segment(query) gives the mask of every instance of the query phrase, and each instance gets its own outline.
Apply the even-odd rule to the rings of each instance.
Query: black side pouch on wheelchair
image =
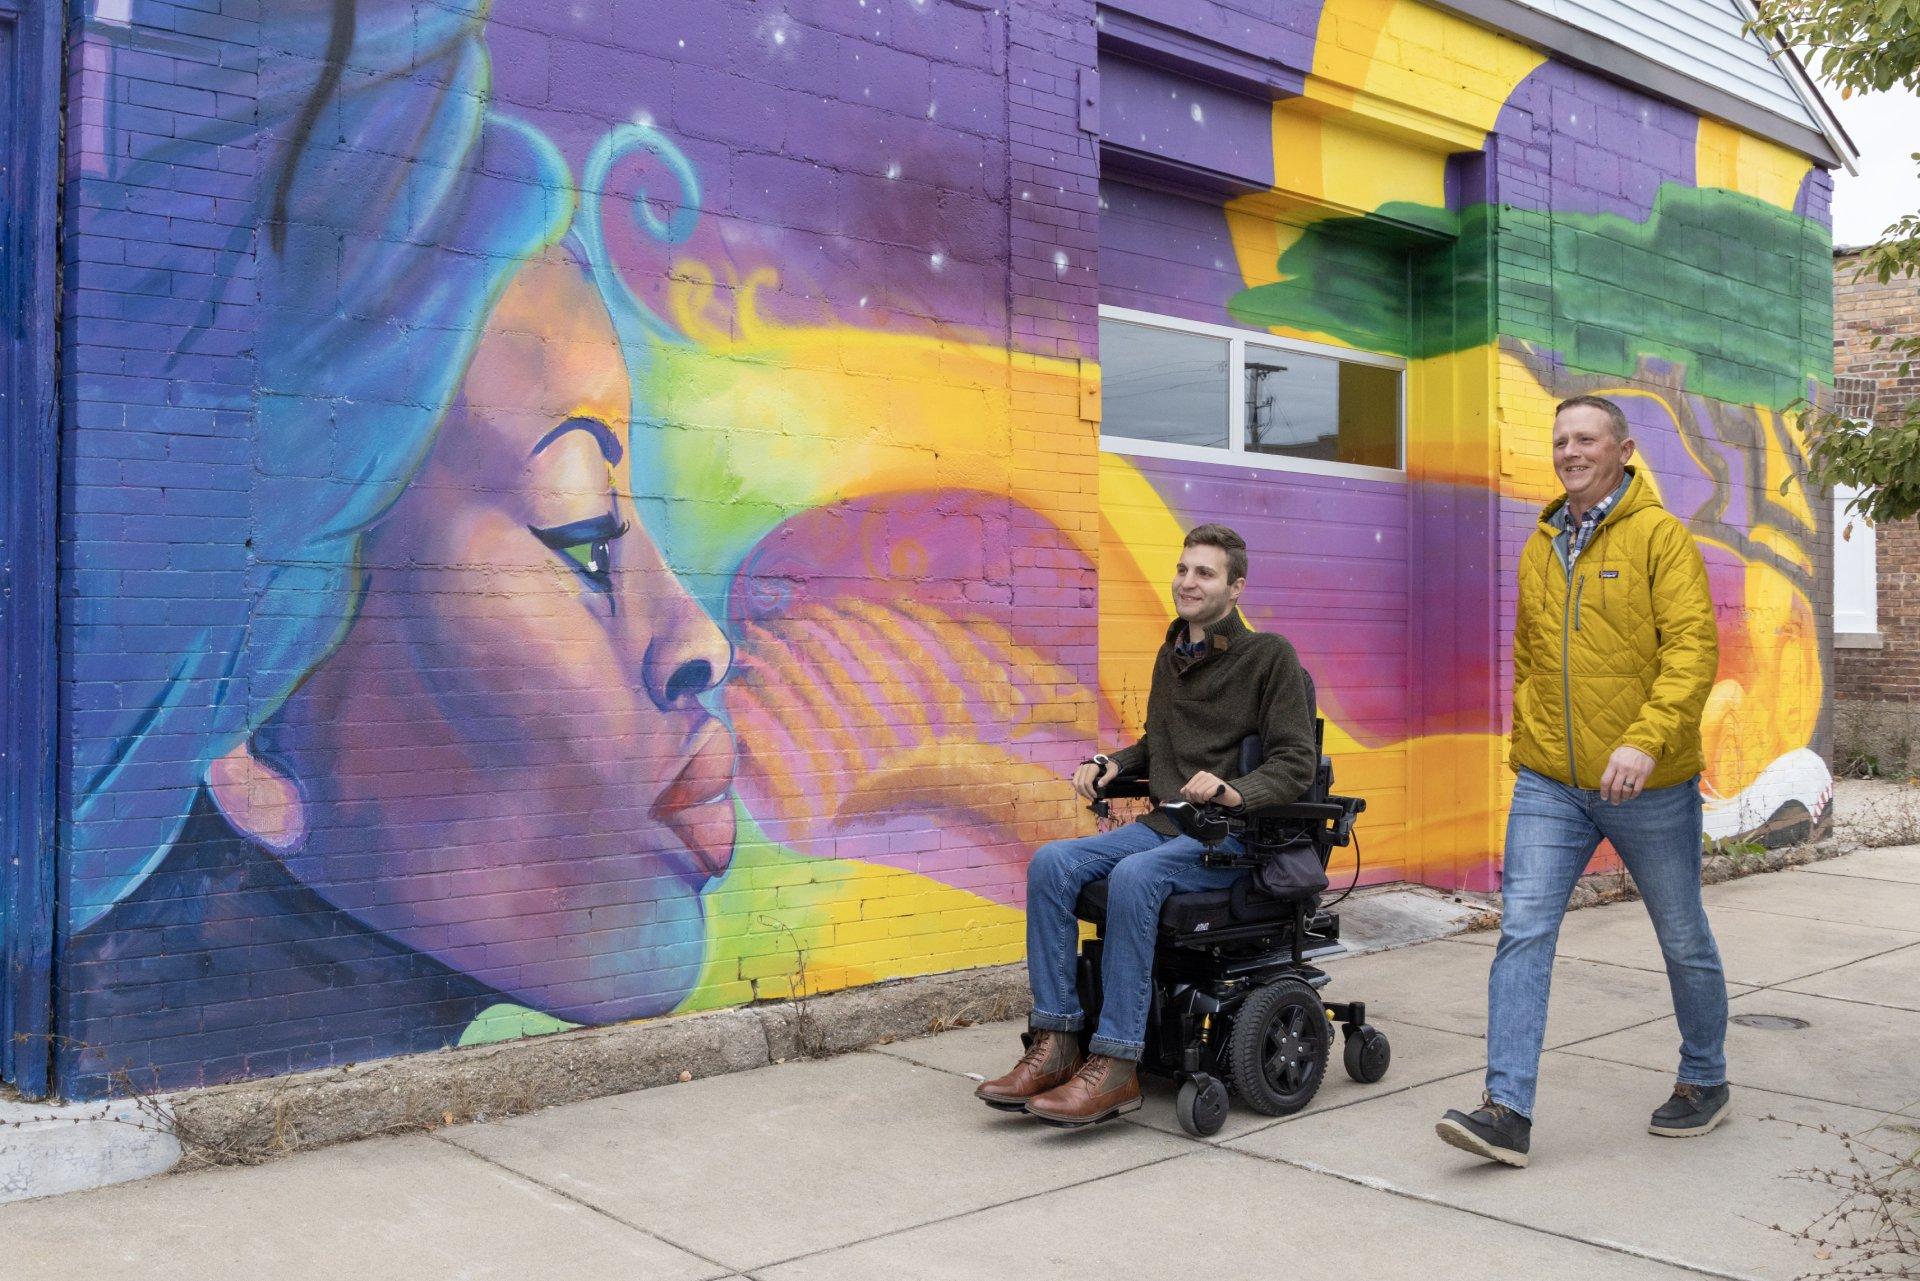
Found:
[[[1262,891],[1276,898],[1289,900],[1308,898],[1324,892],[1329,887],[1329,881],[1314,843],[1308,839],[1295,839],[1267,853],[1254,872],[1254,879]]]

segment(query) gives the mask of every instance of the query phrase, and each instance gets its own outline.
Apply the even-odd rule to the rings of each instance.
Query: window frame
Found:
[[[1099,441],[1103,453],[1251,467],[1276,472],[1401,482],[1407,481],[1407,361],[1402,358],[1145,311],[1103,304],[1097,309],[1099,319],[1228,341],[1228,443],[1225,449],[1108,435],[1103,411]],[[1399,373],[1397,440],[1400,468],[1387,468],[1250,451],[1245,448],[1246,424],[1245,388],[1246,349],[1250,345],[1390,369]]]
[[[1877,604],[1878,579],[1875,528],[1863,518],[1846,514],[1848,503],[1858,492],[1853,486],[1835,486],[1833,496],[1834,528],[1834,556],[1833,629],[1836,637],[1877,638],[1879,634]],[[1850,521],[1852,525],[1851,537],[1842,539],[1841,534]]]

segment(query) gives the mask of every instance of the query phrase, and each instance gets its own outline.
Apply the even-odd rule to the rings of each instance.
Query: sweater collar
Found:
[[[1252,630],[1236,608],[1225,617],[1208,628],[1206,633],[1210,651],[1228,651],[1240,637],[1251,634]],[[1175,647],[1185,638],[1187,624],[1177,616],[1167,630],[1165,643]]]

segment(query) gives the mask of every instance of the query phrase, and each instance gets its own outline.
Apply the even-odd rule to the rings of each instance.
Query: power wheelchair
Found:
[[[1260,888],[1253,871],[1284,848],[1310,847],[1324,873],[1333,848],[1347,846],[1365,800],[1332,794],[1333,771],[1323,749],[1324,722],[1314,717],[1317,770],[1308,792],[1295,803],[1239,813],[1176,802],[1159,806],[1190,835],[1208,845],[1207,864],[1245,868],[1248,872],[1226,889],[1171,894],[1161,909],[1142,1070],[1177,1082],[1176,1113],[1183,1130],[1198,1137],[1218,1133],[1228,1114],[1230,1094],[1265,1116],[1289,1115],[1307,1106],[1322,1084],[1331,1049],[1333,1021],[1343,1026],[1345,1071],[1357,1082],[1378,1082],[1387,1072],[1392,1053],[1386,1036],[1366,1023],[1366,1003],[1323,1001],[1318,993],[1330,977],[1311,961],[1341,952],[1339,917],[1315,895],[1277,897]],[[1101,950],[1109,883],[1104,879],[1087,884],[1076,901],[1075,916],[1097,928],[1080,950],[1077,974],[1084,1021],[1083,1044],[1097,1025],[1101,1003]],[[1135,774],[1112,779],[1091,808],[1105,818],[1109,799],[1148,796],[1146,777]],[[1260,741],[1250,736],[1240,745],[1240,774],[1249,773],[1263,758]],[[1229,836],[1240,836],[1244,854],[1222,848]]]

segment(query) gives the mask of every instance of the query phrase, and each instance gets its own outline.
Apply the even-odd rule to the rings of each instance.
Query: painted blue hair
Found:
[[[136,148],[90,185],[110,198],[151,203],[177,165],[215,170],[217,154],[256,154],[255,218],[218,247],[217,287],[170,359],[176,404],[202,407],[211,436],[165,438],[128,406],[126,423],[152,489],[142,529],[168,556],[112,560],[105,549],[128,541],[118,528],[77,518],[73,556],[72,807],[64,900],[68,930],[82,930],[138,885],[162,861],[184,824],[213,761],[250,736],[337,645],[355,616],[361,539],[414,478],[463,379],[488,312],[520,266],[573,231],[577,248],[606,300],[636,376],[642,345],[665,331],[618,279],[603,247],[596,198],[582,204],[558,149],[532,126],[489,111],[484,0],[417,5],[390,0],[300,0],[271,7],[258,48],[259,109],[234,123],[210,122],[196,135]],[[681,184],[680,207],[664,221],[635,199],[632,216],[657,240],[684,239],[699,196],[691,171],[672,145],[649,128],[628,125],[605,138],[589,160],[585,190],[599,193],[613,165],[636,148],[653,153]],[[251,377],[235,379],[230,353],[251,338]],[[218,462],[238,477],[225,492],[208,488]],[[243,510],[208,511],[210,493]]]

